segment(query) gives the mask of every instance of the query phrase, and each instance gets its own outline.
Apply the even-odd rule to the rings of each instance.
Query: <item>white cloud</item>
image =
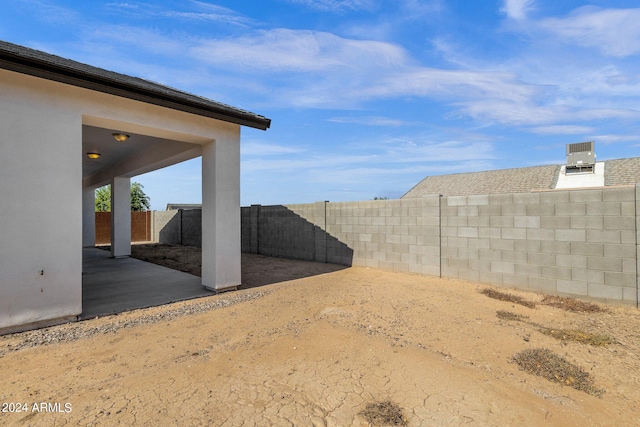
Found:
[[[531,11],[533,7],[534,0],[504,0],[504,5],[501,11],[505,13],[510,19],[517,20],[523,20],[527,18],[527,13]]]
[[[627,87],[635,85],[637,86],[640,85],[640,74],[617,74],[611,75],[606,77],[606,83],[612,86],[623,86]]]
[[[328,156],[320,152],[301,151],[297,153],[283,151],[275,154],[285,154],[278,158],[271,157],[267,159],[258,157],[242,159],[242,172],[269,171],[277,171],[285,174],[299,172],[324,171],[331,170],[331,174],[341,170],[396,170],[398,164],[404,164],[408,166],[439,163],[458,163],[470,161],[486,161],[494,158],[494,144],[488,141],[455,141],[435,142],[423,141],[421,137],[393,139],[375,141],[368,141],[346,147],[340,156]]]
[[[235,25],[248,28],[248,27],[257,23],[255,21],[228,8],[199,1],[191,1],[190,3],[195,5],[198,10],[185,12],[179,11],[167,11],[163,14],[168,17],[175,17],[183,19],[217,22],[222,23]]]
[[[93,37],[116,42],[120,46],[133,45],[156,54],[170,54],[177,58],[186,55],[191,57],[182,64],[194,63],[189,68],[205,70],[195,74],[188,74],[193,80],[200,76],[202,83],[209,81],[214,71],[210,69],[211,65],[221,70],[215,80],[243,88],[241,90],[262,93],[271,105],[344,109],[380,99],[425,98],[448,102],[460,114],[493,120],[503,123],[532,123],[531,119],[513,118],[523,109],[527,116],[536,107],[531,101],[543,91],[541,87],[520,82],[516,73],[467,70],[447,70],[421,66],[401,47],[391,43],[343,38],[330,33],[283,29],[256,31],[236,38],[197,40],[167,36],[148,30],[124,27],[109,27],[97,30]],[[398,126],[407,123],[382,117],[358,118],[358,124]],[[544,115],[535,114],[540,119],[533,123],[554,123],[552,114]],[[347,122],[344,117],[332,120]]]
[[[329,122],[349,124],[356,124],[370,126],[391,126],[395,127],[402,126],[407,126],[419,124],[419,123],[404,120],[378,116],[369,116],[367,117],[336,117],[328,119]]]
[[[228,8],[194,0],[181,3],[182,9],[164,9],[162,5],[150,3],[106,3],[105,7],[125,16],[133,16],[137,18],[148,19],[168,18],[192,21],[213,22],[221,24],[228,24],[245,28],[255,25],[255,21]]]
[[[577,9],[570,15],[564,18],[548,18],[539,23],[540,27],[553,33],[566,43],[597,49],[605,55],[617,57],[624,57],[639,54],[640,50],[640,8],[632,9],[602,9],[588,6]]]
[[[352,69],[361,69],[367,67],[383,68],[405,64],[408,60],[406,52],[394,44],[376,41],[345,39],[330,33],[302,30],[274,29],[254,32],[248,35],[235,38],[206,40],[190,50],[193,56],[203,61],[213,64],[239,66],[255,72],[277,72],[290,71],[307,72]]]
[[[376,157],[372,155],[353,155],[327,156],[320,153],[310,153],[306,156],[287,156],[283,158],[270,159],[254,158],[243,160],[241,168],[244,172],[265,171],[276,171],[283,174],[291,173],[295,171],[307,171],[316,169],[325,170],[333,170],[351,165],[366,163],[373,161]]]
[[[629,142],[640,141],[640,136],[636,135],[596,135],[591,138],[597,143],[608,144],[620,142]]]
[[[280,194],[279,200],[290,197],[290,201],[298,203],[319,200],[354,200],[369,199],[375,196],[390,196],[399,197],[427,175],[492,169],[495,156],[493,143],[489,141],[454,141],[433,142],[421,136],[402,138],[391,138],[374,141],[366,140],[344,146],[339,155],[328,155],[317,150],[265,158],[255,157],[242,159],[241,168],[245,185],[250,185],[255,189],[265,181],[270,184],[253,195],[242,193],[252,203],[258,203],[274,187],[290,189],[291,196]],[[313,188],[322,188],[321,192],[314,192]]]
[[[275,144],[255,142],[245,142],[243,141],[241,145],[241,156],[274,156],[278,155],[300,153],[306,150],[298,146],[294,147],[286,146]]]
[[[104,5],[109,8],[120,9],[138,10],[140,7],[140,5],[123,2],[111,2],[113,3],[108,3]]]
[[[460,111],[464,114],[479,120],[499,123],[509,125],[545,125],[561,123],[612,119],[633,120],[640,120],[640,110],[613,108],[598,108],[576,105],[540,105],[529,102],[524,103],[508,102],[496,100],[478,100],[461,103]]]
[[[291,3],[303,5],[303,6],[322,11],[330,11],[355,10],[370,10],[374,8],[375,4],[374,0],[287,0]]]
[[[428,96],[460,100],[469,98],[494,99],[508,100],[512,102],[525,102],[535,95],[537,90],[533,85],[529,85],[518,82],[516,76],[511,73],[458,70],[447,70],[423,67],[407,67],[395,73],[391,73],[374,82],[360,94],[368,95],[372,97]]]
[[[102,45],[107,46],[114,51],[125,51],[124,47],[130,48],[132,45],[143,51],[170,57],[180,55],[184,50],[185,40],[159,33],[157,31],[126,25],[110,25],[106,24],[98,27],[92,30],[89,35],[93,41],[94,46],[102,40]]]
[[[63,25],[74,28],[82,22],[83,18],[80,14],[71,7],[67,8],[59,5],[54,2],[47,0],[23,0],[12,4],[12,7],[16,7],[24,5],[33,10],[33,14],[40,20],[48,24],[59,25]]]
[[[574,107],[572,112],[567,116],[571,119],[581,121],[594,121],[599,120],[614,119],[635,121],[640,120],[640,110],[636,109],[614,108],[587,108],[581,109]]]
[[[494,159],[494,144],[488,141],[456,141],[458,140],[439,142],[424,142],[419,139],[416,140],[406,139],[404,140],[394,140],[400,143],[387,148],[381,156],[381,160],[397,163],[452,162],[457,162]]]
[[[229,8],[209,3],[201,1],[194,0],[190,0],[188,3],[195,5],[199,8],[216,14],[223,15],[227,15],[238,16],[237,12]]]
[[[585,134],[589,134],[595,132],[595,128],[587,126],[565,125],[552,125],[548,126],[542,126],[536,127],[531,129],[531,131],[538,134],[547,135],[564,135]]]
[[[405,14],[405,19],[420,18],[428,14],[432,16],[435,13],[439,13],[446,9],[446,0],[396,0]]]
[[[447,163],[437,163],[406,165],[402,167],[387,168],[377,167],[357,167],[333,171],[329,174],[321,170],[313,171],[310,181],[317,183],[339,185],[346,183],[356,188],[360,188],[373,182],[379,182],[383,178],[386,185],[397,190],[404,190],[403,194],[425,177],[430,176],[463,172],[486,170],[492,169],[492,162],[484,160],[475,160],[473,161],[463,161]]]
[[[251,23],[251,20],[240,16],[224,15],[212,13],[194,12],[185,12],[174,11],[170,12],[166,12],[165,16],[173,18],[178,18],[190,20],[207,21],[223,23],[236,25],[245,27],[249,27]]]
[[[566,63],[550,66],[559,59],[533,43],[513,62],[491,64],[488,59],[479,64],[463,52],[451,70],[423,65],[403,47],[390,42],[347,38],[328,32],[289,29],[251,30],[226,38],[196,38],[188,34],[168,34],[161,31],[122,25],[93,27],[86,38],[87,57],[104,57],[98,61],[88,61],[97,65],[126,64],[126,68],[108,67],[172,85],[179,82],[191,90],[222,101],[230,102],[250,93],[254,109],[269,106],[348,109],[387,99],[417,99],[440,103],[442,118],[471,118],[483,125],[497,124],[537,126],[545,133],[544,126],[555,125],[579,126],[581,121],[608,119],[639,119],[638,98],[640,94],[640,79],[637,73],[619,66],[599,63],[595,65]],[[381,116],[356,118],[335,117],[329,121],[377,126],[402,126],[416,124]],[[239,17],[233,10],[192,1],[196,6],[188,15],[195,20],[199,14]],[[513,16],[534,6],[530,1],[504,3]],[[170,59],[172,65],[158,66],[144,57],[144,52]],[[574,20],[579,16],[604,12],[591,8],[579,10],[565,19]],[[438,38],[434,44],[448,50],[452,44]],[[544,24],[559,28],[561,20],[545,20]],[[578,132],[578,128],[568,128],[549,132]],[[131,46],[135,46],[136,57],[127,54]],[[99,46],[108,46],[109,52],[102,51]]]

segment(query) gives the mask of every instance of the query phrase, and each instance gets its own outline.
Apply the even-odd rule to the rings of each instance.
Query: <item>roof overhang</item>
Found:
[[[178,90],[146,80],[98,68],[60,57],[6,42],[0,40],[0,68],[96,91],[181,111],[258,129],[265,130],[270,127],[271,119],[224,104]]]

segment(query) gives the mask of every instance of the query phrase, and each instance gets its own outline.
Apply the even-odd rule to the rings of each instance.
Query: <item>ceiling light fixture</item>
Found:
[[[112,135],[116,141],[121,142],[123,142],[127,140],[127,139],[131,136],[123,133],[113,133]]]
[[[87,154],[88,158],[93,159],[97,159],[102,155],[99,153],[93,152],[89,152],[85,154]]]

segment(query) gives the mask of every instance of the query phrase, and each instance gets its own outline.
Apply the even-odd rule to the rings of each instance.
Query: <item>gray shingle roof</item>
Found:
[[[196,204],[176,203],[168,203],[166,207],[166,210],[177,210],[181,209],[185,210],[194,209],[202,209],[202,204]]]
[[[529,192],[534,189],[551,189],[555,187],[560,169],[559,165],[531,167],[456,174],[426,177],[402,197],[409,198],[423,197],[427,195],[438,194],[446,196],[457,196],[487,194],[518,193]]]
[[[640,182],[640,157],[630,158],[611,160],[605,162],[605,186],[626,185],[633,185]]]
[[[64,58],[3,41],[0,41],[0,68],[106,93],[178,110],[246,126],[265,130],[270,127],[270,119],[263,116],[146,80],[102,69]]]
[[[560,165],[550,165],[510,169],[465,173],[427,177],[405,194],[402,198],[413,198],[436,194],[447,196],[458,196],[488,194],[523,193],[535,190],[552,189],[556,187],[561,167]],[[605,161],[605,186],[634,185],[640,182],[640,157]]]

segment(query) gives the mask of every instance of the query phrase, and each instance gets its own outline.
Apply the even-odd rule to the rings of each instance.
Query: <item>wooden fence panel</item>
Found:
[[[147,211],[145,212],[131,212],[131,242],[142,242],[151,241],[151,211]],[[111,216],[111,212],[96,212],[96,244],[110,244]]]

